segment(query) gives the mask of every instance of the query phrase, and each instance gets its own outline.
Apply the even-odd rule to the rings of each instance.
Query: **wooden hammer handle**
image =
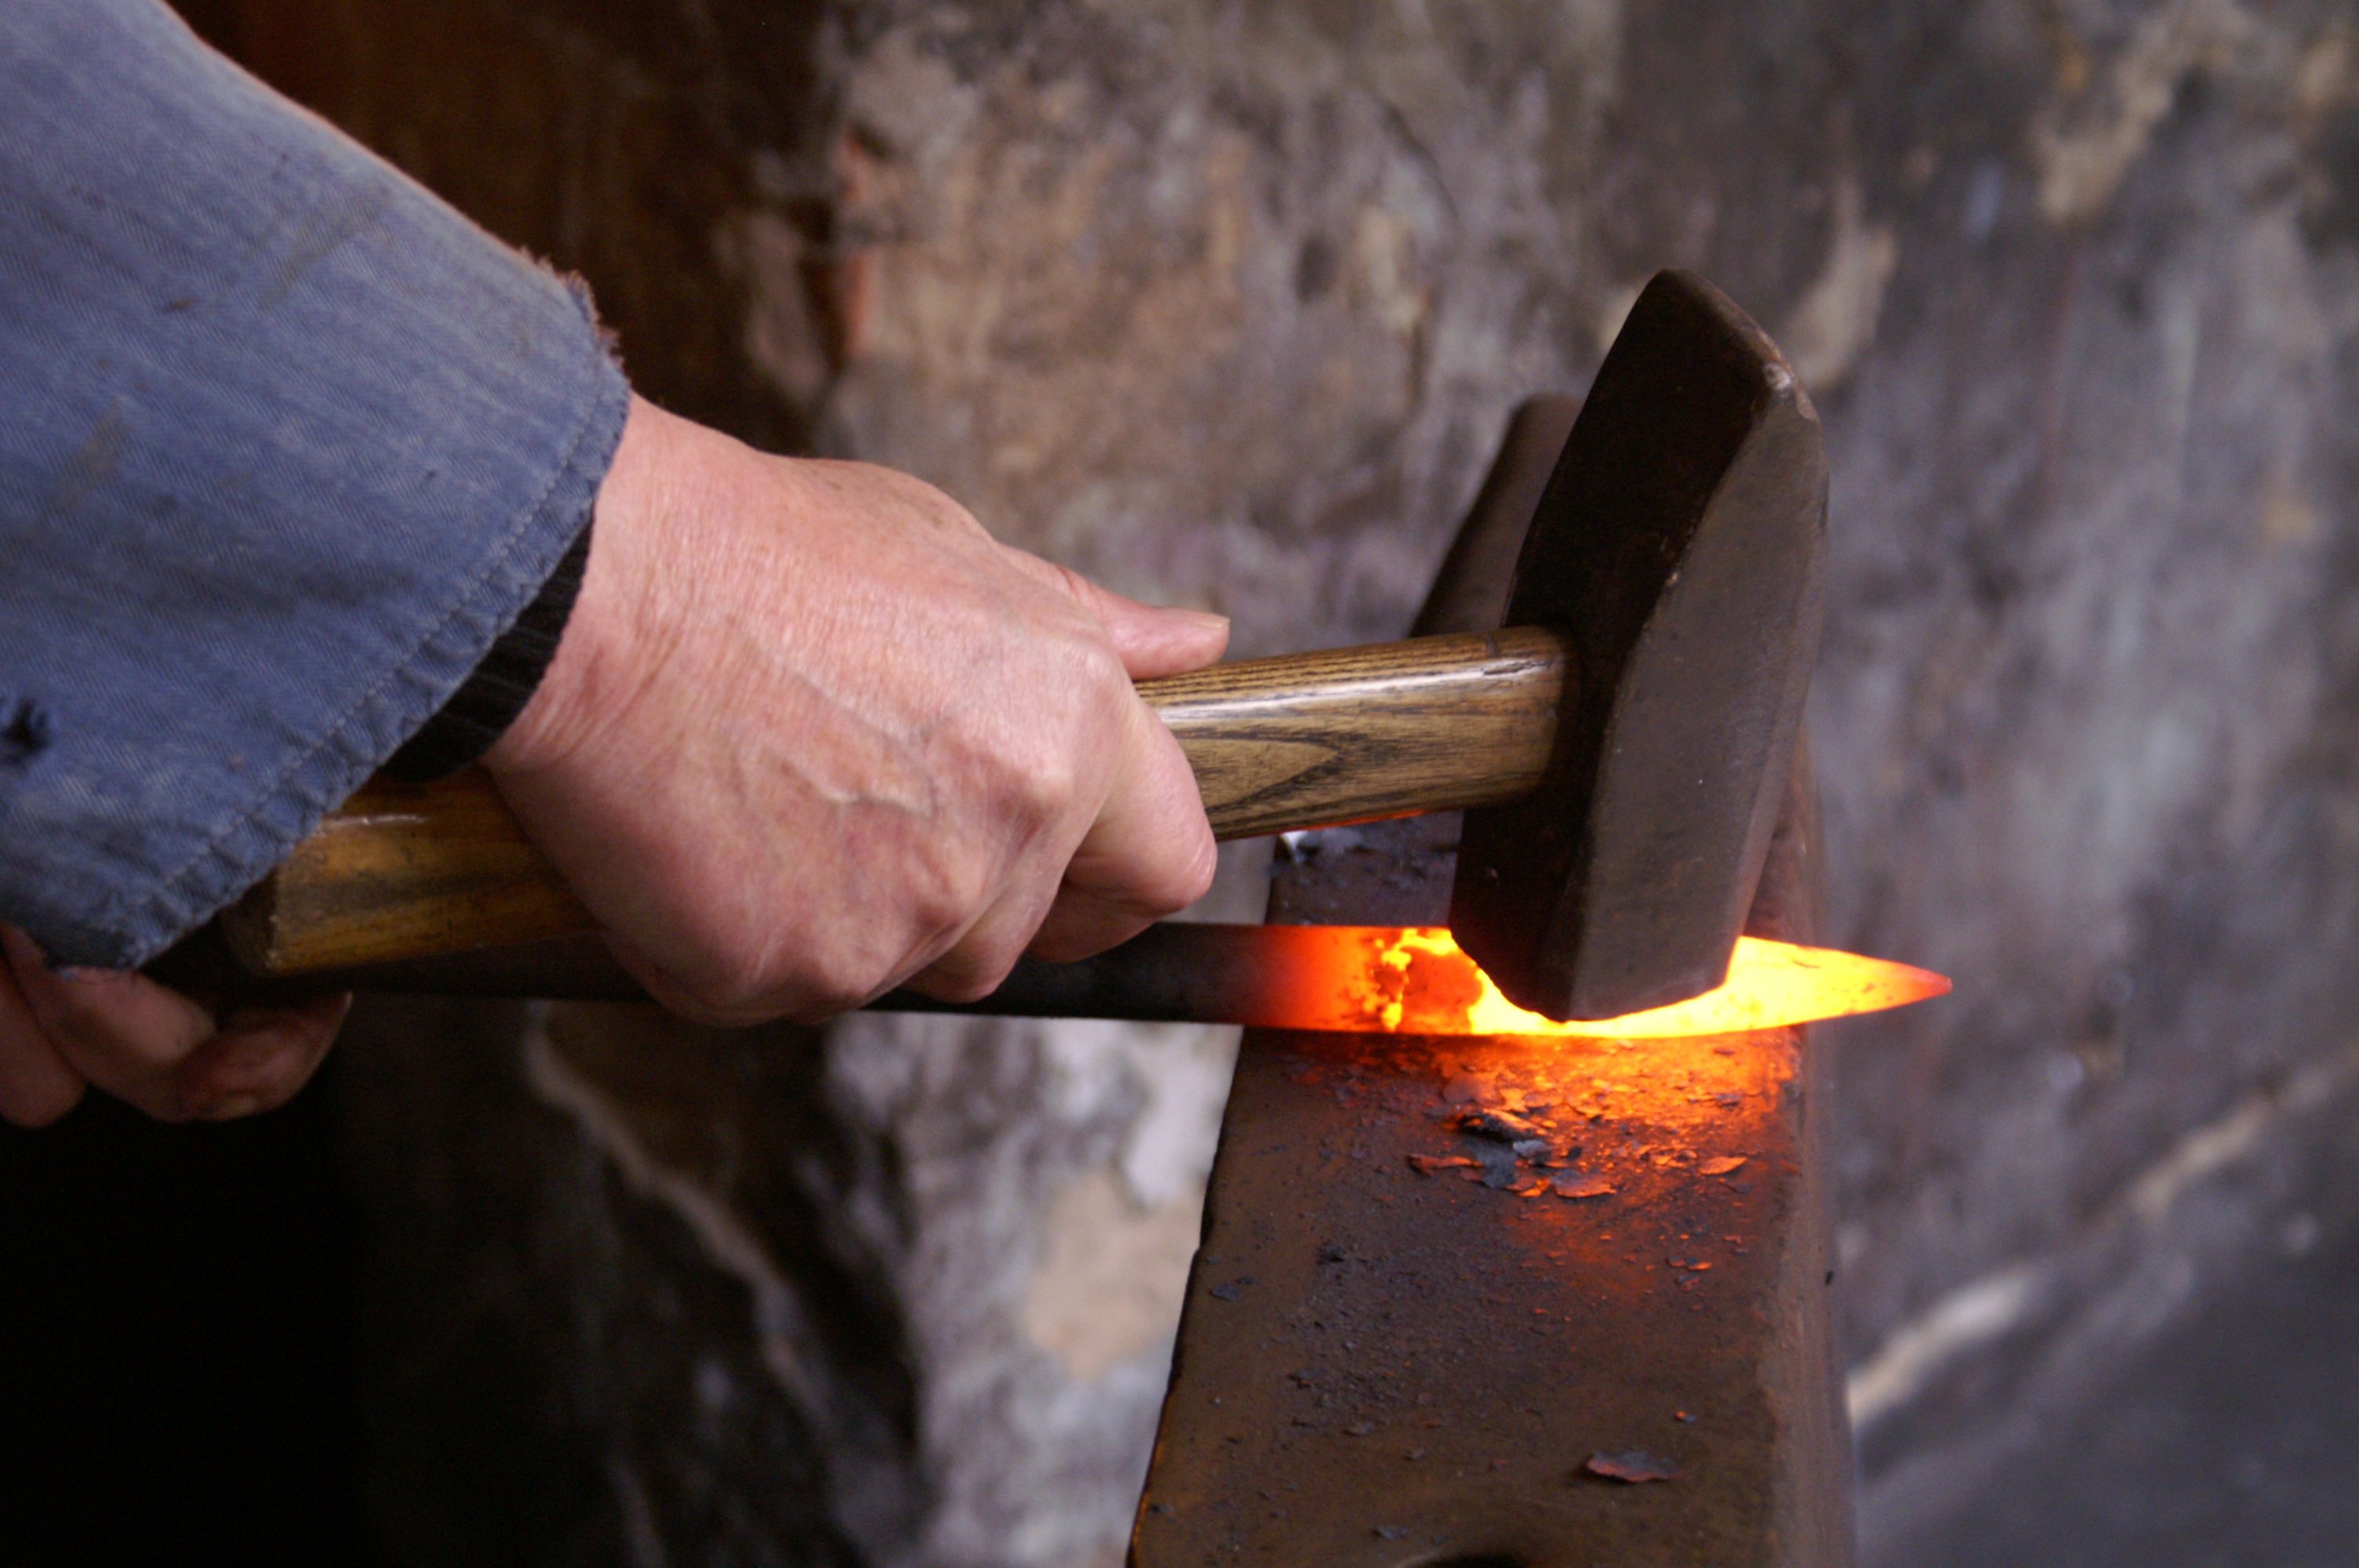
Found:
[[[1521,629],[1485,634],[1461,634],[1228,664],[1138,686],[1188,753],[1216,835],[1228,838],[1504,802],[1530,793],[1545,771],[1569,670],[1565,643],[1552,631]],[[473,770],[424,787],[373,780],[327,819],[266,880],[222,917],[223,931],[239,963],[255,976],[280,976],[406,959],[592,929],[594,922],[516,822],[486,773]]]

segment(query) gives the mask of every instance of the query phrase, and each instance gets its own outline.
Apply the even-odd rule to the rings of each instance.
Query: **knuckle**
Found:
[[[1016,821],[1026,833],[1060,819],[1073,808],[1082,793],[1079,760],[1070,748],[1038,748],[1019,764],[1013,792]]]
[[[1199,823],[1189,845],[1171,868],[1170,878],[1164,891],[1169,902],[1163,913],[1170,913],[1199,901],[1210,892],[1219,868],[1219,849],[1207,824]]]
[[[835,940],[813,939],[800,947],[800,959],[793,978],[774,993],[792,996],[791,1006],[770,1006],[769,1015],[788,1015],[802,1022],[820,1022],[857,1008],[884,985],[892,970],[879,951],[881,945],[863,931],[848,925]]]
[[[1041,727],[1035,744],[1027,748],[1022,762],[1033,798],[1048,816],[1060,816],[1084,803],[1092,784],[1107,776],[1130,741],[1138,699],[1118,655],[1103,638],[1093,632],[1071,634],[1057,665],[1056,687],[1061,694],[1057,724]]]
[[[982,843],[955,843],[947,837],[919,854],[908,892],[905,918],[911,930],[910,947],[922,947],[969,925],[986,905],[996,881],[992,857]]]
[[[1086,606],[1092,600],[1093,585],[1089,579],[1077,570],[1061,563],[1049,561],[1048,566],[1052,579],[1060,589],[1078,605]]]
[[[980,1001],[993,993],[1005,977],[961,971],[940,977],[929,988],[936,999],[944,1001],[962,1004]]]
[[[1120,654],[1101,629],[1092,625],[1088,630],[1082,659],[1091,687],[1103,708],[1114,713],[1127,709],[1136,693]]]
[[[775,984],[767,954],[754,945],[725,936],[709,939],[701,946],[701,959],[689,972],[673,978],[690,1015],[702,1022],[718,1023],[751,1020],[761,1012],[765,999]]]
[[[834,983],[817,983],[799,990],[789,1005],[775,1005],[761,1009],[756,1016],[737,1015],[726,1021],[732,1022],[766,1022],[781,1017],[803,1023],[821,1023],[857,1009],[867,998],[870,988]]]
[[[780,1011],[763,989],[746,982],[728,981],[701,988],[692,993],[690,1016],[700,1022],[716,1025],[737,1025],[762,1022]]]
[[[1068,602],[1062,593],[1038,600],[1041,608],[1033,620],[1031,631],[1049,675],[1071,698],[1086,708],[1117,691],[1129,691],[1129,681],[1119,654],[1101,625],[1083,605]],[[1063,584],[1082,580],[1063,568],[1051,568]]]
[[[1018,957],[1017,949],[995,943],[985,949],[962,953],[955,961],[944,961],[929,973],[928,993],[944,1001],[965,1003],[977,1002],[994,994],[1006,980]]]

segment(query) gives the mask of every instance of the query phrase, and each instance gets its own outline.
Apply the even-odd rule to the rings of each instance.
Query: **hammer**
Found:
[[[1531,508],[1501,630],[1234,663],[1137,687],[1187,752],[1217,837],[1240,838],[1449,809],[1466,810],[1450,912],[1455,939],[1516,1005],[1560,1020],[1608,1019],[1694,997],[1722,983],[1762,869],[1786,782],[1821,620],[1826,468],[1815,410],[1775,345],[1738,308],[1700,277],[1668,270],[1653,277],[1632,308],[1553,463],[1513,432],[1476,504]],[[211,928],[149,968],[161,978],[232,996],[339,988],[603,999],[641,994],[592,934],[595,923],[510,816],[487,775],[473,771],[429,786],[369,783]],[[1258,946],[1283,947],[1286,928],[1165,925],[1081,966],[1025,962],[994,997],[952,1011],[1156,1018],[1221,1016],[1202,992],[1205,971],[1248,970]],[[871,1005],[941,1011],[943,1004],[896,992]]]

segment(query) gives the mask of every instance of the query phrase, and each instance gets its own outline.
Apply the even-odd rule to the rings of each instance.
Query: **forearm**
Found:
[[[575,542],[619,435],[628,396],[582,299],[346,139],[214,57],[150,0],[9,0],[0,38],[0,911],[61,959],[136,964],[243,890],[448,700]]]
[[[573,612],[537,612],[547,678],[503,665],[421,747],[439,766],[502,733],[485,759],[517,816],[650,991],[711,1021],[826,1016],[904,982],[951,999],[987,993],[1023,951],[1077,958],[1201,894],[1214,847],[1186,759],[1131,684],[1217,658],[1227,631],[1220,617],[1152,610],[997,543],[953,500],[914,479],[859,464],[777,460],[631,399],[582,300],[368,155],[213,58],[151,0],[0,0],[0,1118],[51,1120],[94,1084],[162,1116],[234,1115],[282,1101],[327,1048],[334,1011],[226,1017],[136,974],[70,979],[47,963],[130,968],[238,893],[449,701],[598,515]]]

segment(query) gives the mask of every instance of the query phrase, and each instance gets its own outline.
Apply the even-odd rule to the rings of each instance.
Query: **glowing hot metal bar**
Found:
[[[1845,952],[1740,936],[1723,986],[1689,1000],[1604,1021],[1560,1022],[1517,1007],[1460,950],[1447,929],[1329,927],[1354,967],[1345,970],[1346,987],[1312,1005],[1343,1005],[1332,1021],[1287,1026],[1423,1034],[1560,1035],[1637,1039],[1740,1033],[1890,1009],[1947,993],[1948,979],[1913,967]]]
[[[1071,964],[1022,962],[995,993],[976,1003],[947,1004],[908,992],[892,992],[868,1004],[876,1010],[1232,1023],[1282,1030],[1412,1035],[1550,1036],[1632,1039],[1741,1033],[1897,1007],[1947,992],[1947,979],[1908,966],[1837,951],[1741,937],[1724,986],[1688,1001],[1613,1020],[1562,1024],[1515,1007],[1457,946],[1446,928],[1164,923],[1095,957]],[[300,978],[297,982],[245,982],[264,996],[268,984],[435,994],[533,996],[561,1000],[645,1000],[645,993],[595,938],[571,937]]]
[[[1025,964],[994,997],[954,1008],[899,992],[871,1004],[880,1009],[1232,1022],[1257,1028],[1414,1035],[1516,1035],[1635,1039],[1741,1033],[1894,1008],[1948,992],[1947,979],[1909,966],[1839,951],[1748,937],[1739,939],[1724,985],[1690,1000],[1609,1021],[1559,1022],[1514,1006],[1458,947],[1445,927],[1163,925],[1100,957],[1069,965]]]

